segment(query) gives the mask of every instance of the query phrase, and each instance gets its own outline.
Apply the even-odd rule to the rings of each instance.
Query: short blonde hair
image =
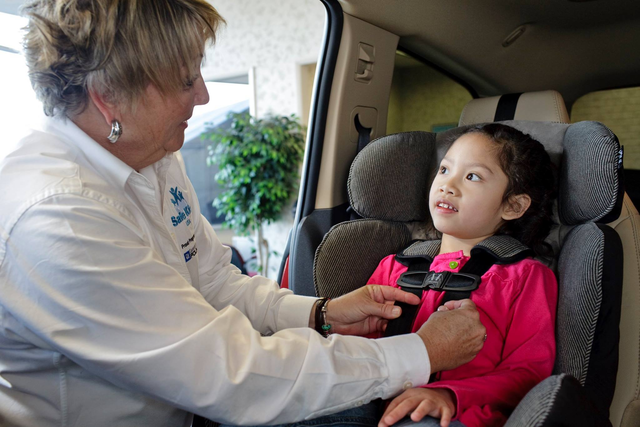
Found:
[[[24,6],[23,11],[29,18],[24,44],[29,73],[33,88],[43,104],[45,114],[72,116],[83,111],[88,103],[88,90],[96,91],[112,102],[121,103],[133,107],[151,82],[164,95],[176,93],[185,87],[186,80],[198,73],[199,61],[207,42],[214,42],[218,26],[225,21],[206,0],[31,0]]]

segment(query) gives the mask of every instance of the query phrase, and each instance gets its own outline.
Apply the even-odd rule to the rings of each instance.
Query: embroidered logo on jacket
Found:
[[[172,205],[176,208],[177,215],[171,217],[172,226],[176,227],[180,224],[186,220],[186,224],[187,226],[191,224],[191,220],[189,218],[191,214],[191,207],[184,198],[183,194],[177,187],[169,188],[169,192],[172,196],[171,201]]]

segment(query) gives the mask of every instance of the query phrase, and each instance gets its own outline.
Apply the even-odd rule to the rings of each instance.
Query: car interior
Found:
[[[623,148],[628,141],[608,129],[606,118],[572,122],[580,98],[592,92],[640,87],[640,8],[634,1],[574,0],[525,0],[515,3],[504,0],[466,1],[321,0],[327,10],[325,42],[318,63],[308,131],[308,141],[295,220],[280,271],[280,283],[299,294],[335,297],[363,285],[381,258],[402,249],[415,238],[428,238],[427,181],[417,186],[401,180],[411,173],[429,177],[450,136],[471,124],[501,121],[538,137],[560,169],[557,225],[549,238],[560,254],[554,266],[560,293],[556,337],[559,349],[553,376],[532,390],[513,413],[507,425],[591,425],[640,426],[640,246],[637,169],[623,167]],[[403,117],[419,116],[423,110],[444,108],[449,99],[439,96],[437,105],[429,105],[429,94],[418,104],[399,106],[394,87],[399,76],[418,76],[435,72],[456,82],[462,89],[449,97],[460,106],[458,118],[424,128],[398,125]],[[560,424],[557,417],[565,418],[574,416],[572,424]],[[392,176],[395,187],[379,178]],[[345,268],[326,268],[341,261]]]

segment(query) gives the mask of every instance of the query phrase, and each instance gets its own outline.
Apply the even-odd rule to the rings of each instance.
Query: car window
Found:
[[[571,123],[588,120],[599,121],[611,129],[617,136],[624,149],[625,189],[633,201],[635,206],[640,206],[640,87],[598,91],[589,93],[578,99],[573,105],[571,112]]]
[[[457,126],[463,108],[472,98],[470,92],[463,86],[448,76],[402,52],[397,51],[389,103],[387,126],[387,134],[405,131],[420,131],[440,132]]]
[[[206,160],[212,142],[202,137],[203,132],[217,128],[227,128],[230,124],[229,113],[249,112],[250,90],[248,83],[241,81],[232,83],[224,82],[205,82],[209,93],[216,95],[210,97],[209,103],[195,107],[192,116],[188,122],[188,127],[185,133],[185,142],[180,151],[184,160],[187,173],[195,189],[203,215],[212,224],[221,224],[225,218],[217,215],[217,211],[212,202],[223,191],[214,177],[220,171],[216,164],[208,164]]]

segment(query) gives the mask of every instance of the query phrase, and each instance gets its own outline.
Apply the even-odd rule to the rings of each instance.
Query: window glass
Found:
[[[185,161],[187,172],[196,190],[203,214],[213,223],[221,222],[211,204],[220,190],[214,177],[218,170],[216,166],[206,167],[208,142],[200,140],[200,134],[206,130],[208,124],[224,126],[228,111],[242,112],[248,109],[253,116],[260,118],[273,114],[300,117],[303,124],[307,124],[317,57],[322,45],[326,13],[324,5],[319,0],[285,0],[270,3],[259,0],[216,0],[215,7],[227,22],[218,32],[215,46],[208,46],[202,71],[210,93],[210,102],[206,106],[196,107],[185,134],[185,143],[180,152]],[[0,1],[0,109],[0,126],[4,136],[0,144],[0,159],[13,148],[8,141],[17,141],[44,115],[31,87],[21,50],[22,29],[28,21],[18,15],[21,1]],[[296,197],[292,197],[291,203],[283,208],[280,219],[265,226],[264,235],[269,241],[271,256],[268,271],[262,272],[272,278],[276,278],[293,218],[291,212]],[[245,259],[251,259],[253,243],[229,230],[216,227],[216,232],[223,243],[238,247]]]
[[[640,87],[627,88],[592,92],[581,97],[573,104],[571,112],[571,123],[588,120],[598,121],[606,125],[615,133],[624,149],[624,159],[623,164],[625,171],[625,189],[636,207],[640,207]]]
[[[583,96],[574,103],[571,112],[571,123],[589,120],[602,122],[616,134],[625,149],[624,164],[625,169],[640,169],[640,87],[628,88],[593,92]]]
[[[473,98],[467,89],[452,79],[425,64],[414,59],[401,52],[397,52],[389,105],[387,127],[388,134],[404,131],[420,131],[440,132],[457,126],[463,107]]]
[[[209,103],[195,107],[192,116],[188,121],[188,127],[185,133],[185,142],[180,151],[184,160],[187,173],[197,194],[202,213],[212,224],[221,224],[225,218],[217,216],[217,210],[212,206],[213,200],[222,192],[214,176],[219,170],[216,164],[207,165],[208,148],[213,142],[201,138],[202,133],[209,129],[221,127],[228,127],[229,123],[228,115],[232,112],[236,113],[249,111],[249,85],[238,83],[206,82],[210,97]]]
[[[2,141],[0,145],[0,158],[4,157],[18,140],[28,132],[29,126],[44,116],[41,104],[36,97],[29,80],[25,60],[22,54],[21,38],[23,33],[20,29],[27,25],[27,20],[19,16],[0,12],[0,69],[0,126],[2,130]]]

